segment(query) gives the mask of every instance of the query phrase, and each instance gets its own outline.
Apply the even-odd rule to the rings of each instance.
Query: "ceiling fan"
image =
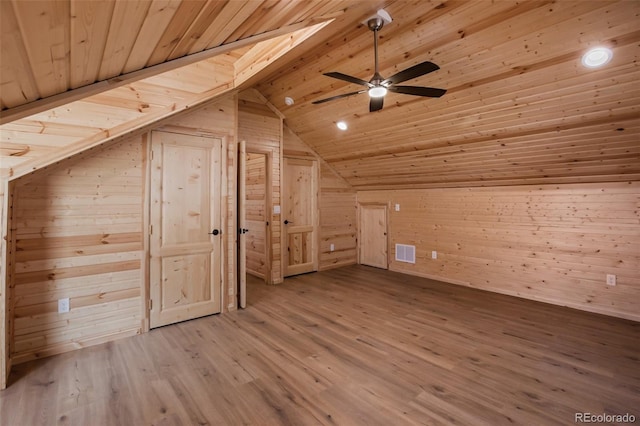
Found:
[[[370,97],[370,112],[378,111],[383,108],[384,97],[388,91],[396,93],[427,97],[440,97],[446,93],[445,89],[427,87],[396,85],[400,83],[430,73],[439,69],[439,66],[429,61],[422,62],[397,73],[386,79],[379,74],[378,55],[378,32],[383,26],[385,21],[384,16],[388,17],[387,22],[391,21],[388,14],[381,10],[378,15],[369,19],[367,22],[368,27],[374,34],[374,43],[375,71],[373,77],[368,82],[355,77],[338,72],[334,72],[324,73],[324,75],[341,80],[368,87],[362,90],[343,94],[319,100],[313,101],[312,104],[319,104],[334,100],[343,98],[362,93],[368,93]],[[382,16],[380,12],[384,12]]]

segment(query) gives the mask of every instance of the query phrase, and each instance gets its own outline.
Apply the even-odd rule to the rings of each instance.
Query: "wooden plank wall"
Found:
[[[319,271],[357,263],[356,239],[357,227],[356,191],[342,178],[303,141],[293,132],[285,126],[284,133],[284,157],[308,158],[317,160],[320,165],[320,192],[319,197],[320,225]],[[335,246],[331,251],[331,244]]]
[[[264,279],[267,273],[266,266],[266,224],[267,218],[266,205],[267,201],[266,186],[267,182],[266,167],[266,156],[262,154],[256,154],[248,153],[246,161],[246,224],[249,231],[246,235],[246,264],[247,272]]]
[[[262,98],[252,91],[240,92],[238,103],[238,138],[246,141],[247,152],[263,153],[269,155],[271,166],[270,174],[271,182],[271,201],[273,206],[281,206],[281,173],[282,151],[282,118],[271,109]],[[280,283],[283,279],[281,246],[282,248],[281,235],[282,226],[280,214],[275,214],[271,208],[268,217],[271,241],[271,279],[268,283],[275,284]]]
[[[357,221],[356,192],[325,163],[321,161],[320,210],[320,260],[319,269],[323,270],[357,263]],[[329,249],[334,243],[334,250]]]
[[[383,202],[389,205],[389,237],[390,269],[506,294],[640,321],[640,182],[452,189],[434,189],[391,191],[358,191],[358,202]],[[416,245],[416,264],[394,261],[396,243]],[[616,287],[606,285],[606,274],[615,274],[618,278]],[[437,251],[437,259],[431,259],[431,251]],[[394,209],[396,202],[400,207],[400,212]]]
[[[143,153],[145,149],[139,136],[112,143],[94,152],[76,157],[17,181],[15,186],[12,231],[16,248],[12,303],[14,324],[12,358],[15,363],[67,351],[140,332],[143,313],[141,264],[143,235],[142,228],[143,182],[144,178]],[[59,314],[57,300],[70,298],[70,312]]]
[[[15,244],[16,252],[12,278],[14,287],[10,302],[9,320],[14,320],[10,331],[12,363],[17,363],[139,333],[145,329],[146,269],[147,248],[145,226],[145,212],[148,202],[145,196],[147,140],[150,134],[144,133],[110,143],[19,179],[15,180],[12,237],[9,243]],[[156,125],[159,129],[197,134],[215,135],[223,138],[227,154],[221,178],[229,182],[223,194],[223,219],[227,232],[224,241],[223,278],[223,310],[235,309],[235,250],[236,246],[235,201],[235,179],[227,179],[228,175],[235,176],[237,110],[235,94]],[[70,313],[58,314],[57,300],[70,297]]]
[[[10,360],[8,343],[11,339],[7,332],[10,330],[9,323],[10,315],[8,314],[10,297],[8,293],[10,288],[7,285],[8,280],[6,263],[7,255],[7,232],[8,228],[6,220],[8,207],[7,189],[8,183],[6,180],[0,181],[0,225],[0,261],[0,357],[0,389],[6,388],[7,378],[10,368],[9,362]]]

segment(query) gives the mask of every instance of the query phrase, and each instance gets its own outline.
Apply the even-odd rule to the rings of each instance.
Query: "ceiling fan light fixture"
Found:
[[[387,90],[388,89],[383,86],[377,86],[370,88],[368,91],[369,96],[373,98],[376,98],[383,97],[387,94]]]
[[[592,68],[599,67],[604,65],[608,63],[612,58],[613,54],[611,50],[605,47],[598,47],[591,49],[584,54],[582,58],[582,63],[585,67]]]

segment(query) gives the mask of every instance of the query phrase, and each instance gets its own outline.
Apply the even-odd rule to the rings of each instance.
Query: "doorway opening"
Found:
[[[270,275],[270,239],[268,234],[269,206],[269,201],[268,156],[262,153],[247,152],[245,158],[245,197],[244,201],[245,211],[245,227],[247,231],[245,237],[246,252],[245,256],[246,262],[246,274],[259,278],[268,283]]]

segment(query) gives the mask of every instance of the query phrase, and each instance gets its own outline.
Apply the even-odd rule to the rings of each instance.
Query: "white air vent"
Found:
[[[415,246],[411,245],[397,244],[395,246],[395,260],[403,262],[411,263],[415,264]]]

